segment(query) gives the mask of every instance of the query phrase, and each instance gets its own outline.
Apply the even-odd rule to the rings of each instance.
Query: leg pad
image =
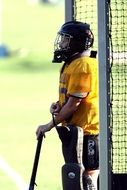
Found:
[[[68,163],[64,165],[63,164],[62,171],[62,180],[63,190],[81,190],[80,185],[80,171],[81,169],[79,165],[75,163]]]

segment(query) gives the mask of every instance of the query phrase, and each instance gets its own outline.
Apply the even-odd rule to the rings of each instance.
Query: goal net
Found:
[[[113,173],[127,173],[127,2],[124,0],[109,0],[109,29],[110,37],[109,41],[110,45],[110,101],[111,111],[110,115],[111,137],[111,145],[112,149],[111,153],[112,163],[112,169]],[[94,34],[95,38],[94,48],[97,49],[98,45],[97,27],[97,23],[99,22],[97,15],[97,0],[73,0],[73,16],[74,20],[82,21],[89,23]]]
[[[127,173],[127,2],[123,0],[111,0],[110,11],[110,47],[111,53],[110,57],[111,71],[110,85],[111,93],[111,98],[110,96],[111,104],[111,115],[112,137],[112,169],[114,173]]]

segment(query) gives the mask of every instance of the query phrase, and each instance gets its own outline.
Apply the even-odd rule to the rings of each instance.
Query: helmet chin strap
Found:
[[[52,62],[55,63],[60,63],[67,60],[67,55],[66,57],[63,53],[62,55],[62,52],[58,51],[56,51],[55,50],[54,55]]]

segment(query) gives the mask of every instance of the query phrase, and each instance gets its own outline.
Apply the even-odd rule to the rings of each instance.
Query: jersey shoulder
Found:
[[[87,56],[83,56],[83,57],[78,58],[72,61],[71,64],[70,63],[68,70],[69,68],[69,72],[73,72],[72,73],[74,72],[79,73],[86,73],[90,72],[92,68],[97,67],[97,59],[92,57]]]

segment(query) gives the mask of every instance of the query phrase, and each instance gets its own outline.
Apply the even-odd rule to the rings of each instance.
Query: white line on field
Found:
[[[11,178],[18,188],[18,190],[27,190],[28,188],[26,187],[28,187],[25,183],[21,176],[12,168],[11,167],[3,158],[2,159],[0,155],[0,169],[1,169]]]

